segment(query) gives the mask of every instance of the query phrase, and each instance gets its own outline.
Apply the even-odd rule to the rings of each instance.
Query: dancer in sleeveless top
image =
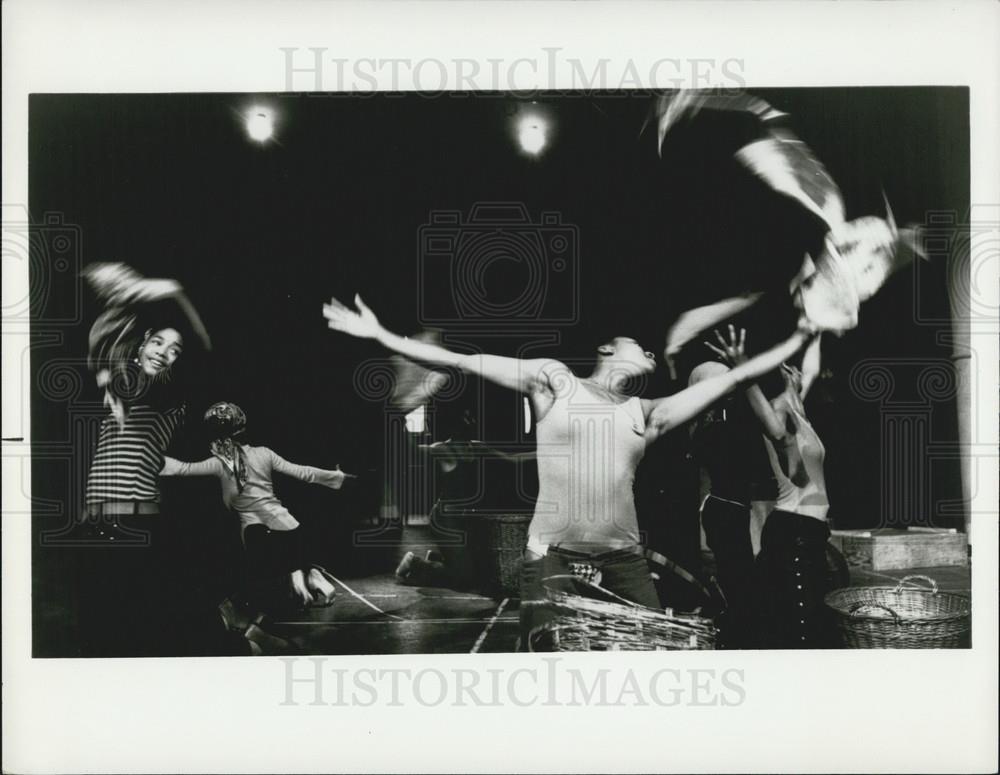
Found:
[[[780,370],[785,382],[784,391],[772,401],[767,400],[757,385],[751,385],[746,395],[761,425],[769,461],[778,491],[775,507],[765,523],[761,539],[761,551],[756,560],[756,590],[760,646],[766,648],[817,648],[829,645],[830,626],[822,600],[831,586],[826,546],[830,533],[827,518],[830,507],[824,473],[825,448],[819,436],[806,417],[802,394],[802,375],[798,369],[783,363]],[[731,327],[729,343],[716,333],[721,346],[712,348],[735,369],[747,360],[744,352],[745,330],[740,333],[739,342]]]
[[[323,309],[330,328],[356,337],[373,339],[398,355],[433,366],[456,368],[528,395],[536,418],[539,489],[522,568],[521,610],[522,640],[544,622],[542,580],[552,576],[578,575],[599,582],[606,589],[641,606],[660,607],[641,546],[632,489],[636,470],[648,444],[686,422],[738,386],[775,368],[807,343],[811,334],[798,330],[779,346],[740,366],[673,395],[657,399],[642,399],[626,393],[628,383],[655,370],[656,358],[631,338],[617,337],[599,346],[596,369],[586,378],[577,378],[563,363],[552,359],[521,359],[481,354],[461,355],[434,344],[404,338],[386,330],[357,295],[354,310],[334,299]]]

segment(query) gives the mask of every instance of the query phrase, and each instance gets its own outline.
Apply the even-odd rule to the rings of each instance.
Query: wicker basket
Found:
[[[825,599],[826,605],[835,612],[844,643],[849,648],[885,648],[906,649],[961,648],[970,628],[970,600],[967,596],[939,592],[935,581],[926,576],[915,575],[903,578],[896,587],[851,587],[830,592]],[[918,579],[929,583],[930,589],[905,587]]]
[[[481,542],[479,555],[483,562],[480,579],[485,590],[510,595],[518,595],[520,587],[521,560],[527,544],[528,528],[532,516],[528,514],[479,515],[481,532],[479,538]]]
[[[649,651],[714,649],[716,630],[711,620],[694,614],[676,614],[669,611],[665,612],[625,602],[612,602],[548,589],[548,605],[555,614],[553,618],[531,633],[527,646],[532,651]]]

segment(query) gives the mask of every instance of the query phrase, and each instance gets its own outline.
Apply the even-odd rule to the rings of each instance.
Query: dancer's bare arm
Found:
[[[756,380],[752,380],[746,387],[745,395],[766,436],[773,441],[780,442],[789,436],[785,413],[780,411],[765,397]],[[716,329],[714,333],[718,344],[707,341],[703,344],[719,356],[722,361],[732,369],[744,364],[749,360],[746,354],[746,329],[741,328],[738,335],[733,325],[728,325],[729,337],[728,342]]]
[[[164,460],[164,466],[158,475],[163,476],[219,476],[222,470],[220,461],[216,458],[212,457],[196,462],[186,462],[167,456]]]
[[[653,441],[672,429],[688,422],[731,391],[768,373],[792,356],[807,343],[811,336],[808,332],[797,331],[784,342],[732,369],[728,372],[697,383],[673,395],[658,399],[643,401],[647,424],[646,436],[648,441]]]
[[[390,350],[412,360],[439,367],[451,367],[489,380],[504,387],[527,393],[533,393],[548,388],[553,374],[567,367],[552,359],[523,359],[483,354],[459,354],[435,344],[400,336],[385,329],[359,296],[355,296],[356,311],[333,299],[323,309],[329,328],[360,338],[374,339]]]
[[[802,388],[801,393],[803,400],[821,373],[821,337],[817,336],[807,347],[803,356],[802,365]]]
[[[803,486],[806,474],[804,463],[799,450],[795,433],[789,429],[789,413],[786,402],[782,396],[772,402],[767,400],[757,382],[753,380],[746,389],[745,393],[752,410],[757,418],[769,447],[773,452],[782,472],[796,485]],[[745,350],[746,330],[741,328],[738,337],[734,327],[730,324],[728,343],[716,329],[714,333],[719,346],[706,341],[705,345],[721,357],[723,362],[733,368],[748,361]],[[787,384],[799,372],[783,363],[780,368]]]

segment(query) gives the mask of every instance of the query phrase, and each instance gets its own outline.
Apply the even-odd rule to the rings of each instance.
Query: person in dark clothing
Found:
[[[768,401],[758,386],[752,383],[745,392],[762,431],[770,466],[777,484],[775,507],[765,522],[755,568],[755,590],[759,623],[759,646],[763,648],[821,648],[830,644],[830,622],[822,599],[831,588],[831,575],[827,565],[828,515],[830,507],[824,473],[825,448],[818,434],[806,417],[803,396],[801,371],[784,363],[780,369],[786,388],[772,401]],[[723,360],[734,368],[745,362],[745,330],[738,337],[731,326],[728,343],[716,332],[721,348],[713,347]]]
[[[691,428],[691,451],[707,476],[707,492],[702,495],[701,520],[707,544],[714,557],[715,575],[726,602],[725,612],[720,621],[719,646],[728,649],[755,648],[753,583],[754,577],[754,559],[750,528],[751,503],[762,489],[757,463],[765,454],[758,425],[741,395],[729,395],[698,418]],[[716,360],[696,365],[688,381],[692,385],[712,375],[726,371],[728,367]]]

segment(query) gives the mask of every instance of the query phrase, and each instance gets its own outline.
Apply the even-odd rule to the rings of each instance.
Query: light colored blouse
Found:
[[[334,489],[340,489],[346,476],[340,470],[326,470],[288,462],[268,448],[241,445],[246,457],[247,480],[241,492],[235,478],[218,458],[213,457],[194,463],[184,462],[168,457],[160,474],[164,476],[216,476],[220,482],[224,504],[240,517],[242,532],[251,525],[262,524],[273,530],[284,531],[295,529],[299,524],[275,496],[272,479],[274,471],[310,483],[318,484]]]

